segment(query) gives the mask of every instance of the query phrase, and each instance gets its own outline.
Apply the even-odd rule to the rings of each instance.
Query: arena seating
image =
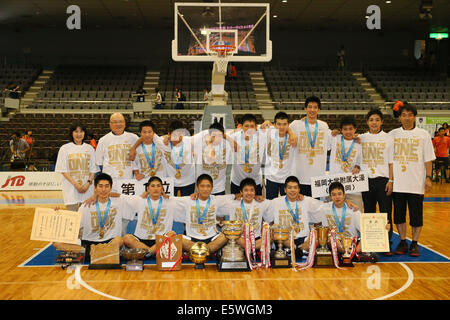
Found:
[[[367,109],[374,106],[369,96],[364,89],[348,71],[344,71],[333,69],[314,68],[282,67],[271,66],[264,68],[264,76],[273,101],[280,102],[279,109],[285,109],[289,110],[298,108],[299,104],[289,104],[289,102],[300,102],[304,101],[306,97],[313,95],[319,96],[323,102],[322,109],[326,110],[329,109],[354,110]]]
[[[59,66],[55,71],[47,82],[39,92],[35,100],[29,107],[41,109],[132,109],[132,99],[131,94],[141,87],[144,82],[146,68],[142,66]]]
[[[367,70],[363,73],[383,97],[387,101],[393,102],[397,100],[405,100],[415,104],[418,109],[427,109],[448,110],[450,107],[450,79],[442,77],[436,74],[422,70],[400,69],[394,70],[390,69],[389,71],[385,70]]]
[[[175,105],[175,88],[181,88],[187,100],[192,102],[199,101],[203,101],[205,88],[210,90],[211,82],[211,64],[201,63],[191,64],[172,64],[160,70],[160,76],[158,85],[166,101],[163,107],[166,109],[172,109]],[[258,109],[255,95],[248,71],[244,70],[239,70],[238,75],[235,79],[226,81],[225,89],[228,93],[228,102],[232,104],[235,110],[247,109],[252,110]],[[184,103],[184,109],[203,109],[204,104],[198,103]]]
[[[5,96],[7,98],[7,93],[3,90],[12,82],[20,86],[20,90],[21,92],[20,96],[23,97],[24,93],[28,90],[31,85],[38,76],[42,69],[40,66],[14,65],[6,65],[4,66],[0,66],[0,105],[3,105]]]

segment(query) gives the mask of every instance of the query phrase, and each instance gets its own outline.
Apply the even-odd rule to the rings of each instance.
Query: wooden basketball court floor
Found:
[[[86,266],[80,268],[62,270],[59,266],[45,267],[19,267],[22,263],[48,245],[49,243],[29,240],[35,206],[53,207],[62,200],[61,192],[0,192],[0,223],[2,230],[0,237],[0,300],[100,300],[115,299],[138,300],[142,299],[179,300],[299,300],[303,299],[310,300],[364,300],[381,299],[404,300],[448,300],[450,296],[450,264],[445,262],[438,263],[420,262],[358,264],[346,270],[331,268],[320,269],[316,268],[296,272],[291,269],[266,269],[249,272],[217,272],[215,265],[207,265],[205,270],[195,270],[192,265],[183,265],[182,271],[172,272],[157,272],[154,265],[146,266],[144,272],[127,272],[123,270],[88,270]],[[424,197],[448,197],[441,202],[439,198],[432,202],[424,202],[424,225],[419,243],[449,258],[450,229],[449,208],[450,184],[434,184],[431,192]],[[47,199],[47,203],[39,205],[39,199]],[[412,235],[408,225],[408,239]]]

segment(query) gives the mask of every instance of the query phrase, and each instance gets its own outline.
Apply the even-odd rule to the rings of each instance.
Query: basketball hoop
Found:
[[[217,66],[217,71],[221,73],[226,73],[227,69],[227,65],[229,60],[228,58],[234,54],[235,46],[226,44],[219,44],[215,45],[210,45],[209,50],[214,53],[217,57],[215,60],[216,68]]]

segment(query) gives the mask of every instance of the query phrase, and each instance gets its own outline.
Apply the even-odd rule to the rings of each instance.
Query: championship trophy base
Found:
[[[220,272],[240,272],[251,271],[250,267],[249,266],[248,261],[218,261],[217,264],[217,270]]]
[[[198,264],[196,263],[194,267],[196,269],[205,269],[205,265],[203,264]]]
[[[271,268],[287,268],[291,267],[291,259],[288,257],[287,256],[282,258],[280,257],[276,257],[273,255],[271,255]]]
[[[122,269],[122,268],[121,264],[90,264],[88,268],[89,269],[94,270],[111,269]]]
[[[144,269],[144,264],[142,260],[131,260],[133,261],[128,261],[126,264],[126,268],[125,266],[126,271],[143,271]]]
[[[317,252],[316,255],[315,260],[314,267],[334,267],[333,257],[332,256],[331,252]]]
[[[354,267],[353,262],[352,264],[352,259],[349,257],[343,257],[341,258],[341,262],[340,266],[345,267]]]

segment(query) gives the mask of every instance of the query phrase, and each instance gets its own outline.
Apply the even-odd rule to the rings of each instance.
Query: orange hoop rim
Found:
[[[235,50],[235,46],[231,45],[219,44],[221,45],[210,45],[210,50],[217,52],[218,55],[223,55],[227,54],[232,51]]]

